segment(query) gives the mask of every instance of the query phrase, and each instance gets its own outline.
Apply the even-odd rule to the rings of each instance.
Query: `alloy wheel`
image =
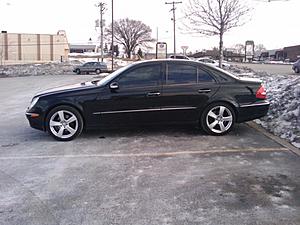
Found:
[[[49,128],[52,134],[58,138],[63,139],[67,139],[75,135],[78,130],[79,126],[78,118],[75,115],[75,114],[67,110],[59,110],[52,115],[49,122]]]
[[[224,106],[216,106],[209,110],[209,111],[206,116],[206,124],[209,130],[214,133],[218,134],[222,134],[226,132],[232,127],[233,123],[233,115],[231,111],[231,110]]]

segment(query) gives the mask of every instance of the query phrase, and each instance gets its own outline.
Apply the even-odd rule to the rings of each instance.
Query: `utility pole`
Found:
[[[165,4],[172,4],[173,7],[172,7],[171,11],[173,11],[173,20],[172,18],[173,22],[174,38],[174,59],[176,59],[176,22],[175,13],[176,7],[175,9],[175,4],[180,4],[183,2],[178,2],[172,1],[174,2],[165,2]]]
[[[100,41],[101,57],[101,62],[103,62],[103,29],[104,25],[103,20],[103,16],[105,9],[105,3],[101,2],[99,3],[98,3],[97,7],[99,7],[100,11],[100,20],[99,24],[100,30]]]
[[[112,26],[111,24],[112,28],[111,26],[112,32],[112,72],[114,68],[114,64],[113,66],[114,62],[114,5],[113,0],[112,1],[112,7],[111,5],[112,9]]]

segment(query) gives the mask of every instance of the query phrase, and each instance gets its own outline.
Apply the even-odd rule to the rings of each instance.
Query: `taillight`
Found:
[[[259,89],[257,90],[256,94],[256,98],[261,99],[266,99],[267,97],[266,93],[266,89],[261,85]]]

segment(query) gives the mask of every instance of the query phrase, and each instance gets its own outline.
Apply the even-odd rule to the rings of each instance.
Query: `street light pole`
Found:
[[[112,23],[111,27],[112,31],[112,72],[114,68],[114,4],[113,0],[112,1]]]
[[[101,57],[101,62],[103,62],[103,26],[104,28],[103,23],[103,16],[105,9],[105,3],[100,2],[100,3],[96,6],[100,8],[100,19],[99,23],[100,31],[100,41]]]
[[[176,22],[175,13],[176,7],[175,9],[175,4],[179,4],[183,2],[178,2],[172,1],[174,2],[165,2],[165,4],[172,4],[173,7],[172,7],[171,11],[173,11],[173,20],[172,18],[173,22],[174,38],[174,51],[173,56],[174,54],[174,59],[176,59]]]

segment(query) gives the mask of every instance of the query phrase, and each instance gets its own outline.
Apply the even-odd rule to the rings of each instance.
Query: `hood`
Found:
[[[91,82],[86,82],[69,85],[60,86],[55,88],[48,89],[37,93],[35,96],[37,97],[43,95],[53,94],[66,92],[71,91],[83,90],[88,89],[94,87],[96,87],[98,81],[89,81]]]

